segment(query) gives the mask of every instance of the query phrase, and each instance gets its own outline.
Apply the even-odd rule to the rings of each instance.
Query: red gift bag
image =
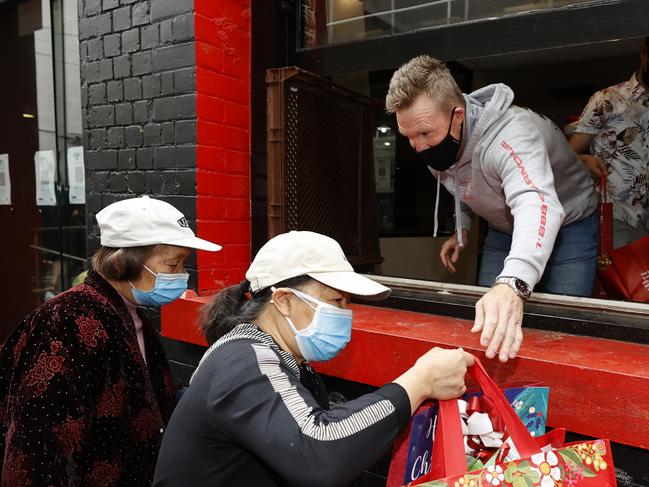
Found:
[[[497,453],[495,462],[488,462],[486,467],[468,472],[459,410],[457,400],[440,401],[438,422],[433,449],[431,470],[427,475],[410,484],[428,487],[502,486],[521,487],[550,487],[554,486],[577,487],[613,487],[617,485],[609,441],[597,440],[563,444],[563,430],[556,430],[539,438],[532,437],[511,407],[501,390],[488,376],[481,363],[476,359],[475,365],[468,372],[481,387],[484,393],[503,420],[509,439],[504,447]],[[507,457],[515,458],[509,461],[501,460]]]
[[[598,280],[605,293],[604,297],[649,303],[649,235],[618,249],[613,249],[613,212],[612,203],[608,201],[606,190],[606,175],[600,177],[600,191],[601,195],[600,212],[600,240],[598,262]]]
[[[421,405],[412,417],[406,430],[402,432],[395,441],[392,454],[386,487],[400,487],[404,484],[411,482],[428,473],[430,467],[432,448],[437,422],[437,415],[438,405],[437,401],[428,401]],[[519,417],[525,423],[527,428],[538,436],[545,434],[545,423],[548,411],[549,389],[538,382],[522,381],[499,384],[512,408],[516,410]],[[480,389],[472,388],[461,398],[469,403],[481,396]]]

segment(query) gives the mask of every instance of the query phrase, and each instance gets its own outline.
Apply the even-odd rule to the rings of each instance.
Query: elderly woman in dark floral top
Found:
[[[102,246],[92,259],[93,269],[84,282],[41,305],[20,323],[0,350],[0,452],[3,456],[1,483],[2,487],[49,486],[145,486],[151,483],[161,439],[174,403],[174,389],[166,357],[155,332],[140,311],[139,306],[157,307],[177,299],[186,290],[188,276],[184,271],[184,262],[192,248],[214,251],[220,250],[220,246],[196,237],[182,214],[171,205],[145,196],[113,203],[97,214]]]

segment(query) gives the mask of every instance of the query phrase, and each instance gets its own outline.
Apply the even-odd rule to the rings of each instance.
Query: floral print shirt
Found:
[[[91,272],[84,283],[63,293],[39,307],[20,323],[0,350],[0,454],[4,458],[0,485],[4,487],[59,486],[75,487],[144,486],[151,484],[162,435],[173,406],[173,384],[164,352],[155,331],[143,317],[147,359],[145,364],[138,342],[132,318],[117,291],[97,273]]]
[[[603,159],[612,172],[607,178],[607,191],[609,198],[613,203],[614,219],[624,222],[637,229],[649,229],[649,92],[637,80],[635,73],[629,80],[598,92],[593,95],[582,113],[575,132],[595,135],[591,143],[591,153]]]

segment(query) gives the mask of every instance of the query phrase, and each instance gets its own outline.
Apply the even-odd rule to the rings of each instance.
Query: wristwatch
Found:
[[[525,303],[529,298],[532,291],[530,286],[524,281],[518,278],[511,276],[500,276],[494,281],[494,285],[501,284],[507,284]]]

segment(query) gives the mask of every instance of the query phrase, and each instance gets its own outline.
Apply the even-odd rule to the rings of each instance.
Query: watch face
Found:
[[[514,281],[515,283],[516,289],[520,292],[525,295],[529,294],[530,292],[529,288],[525,282],[519,279],[515,279]]]

